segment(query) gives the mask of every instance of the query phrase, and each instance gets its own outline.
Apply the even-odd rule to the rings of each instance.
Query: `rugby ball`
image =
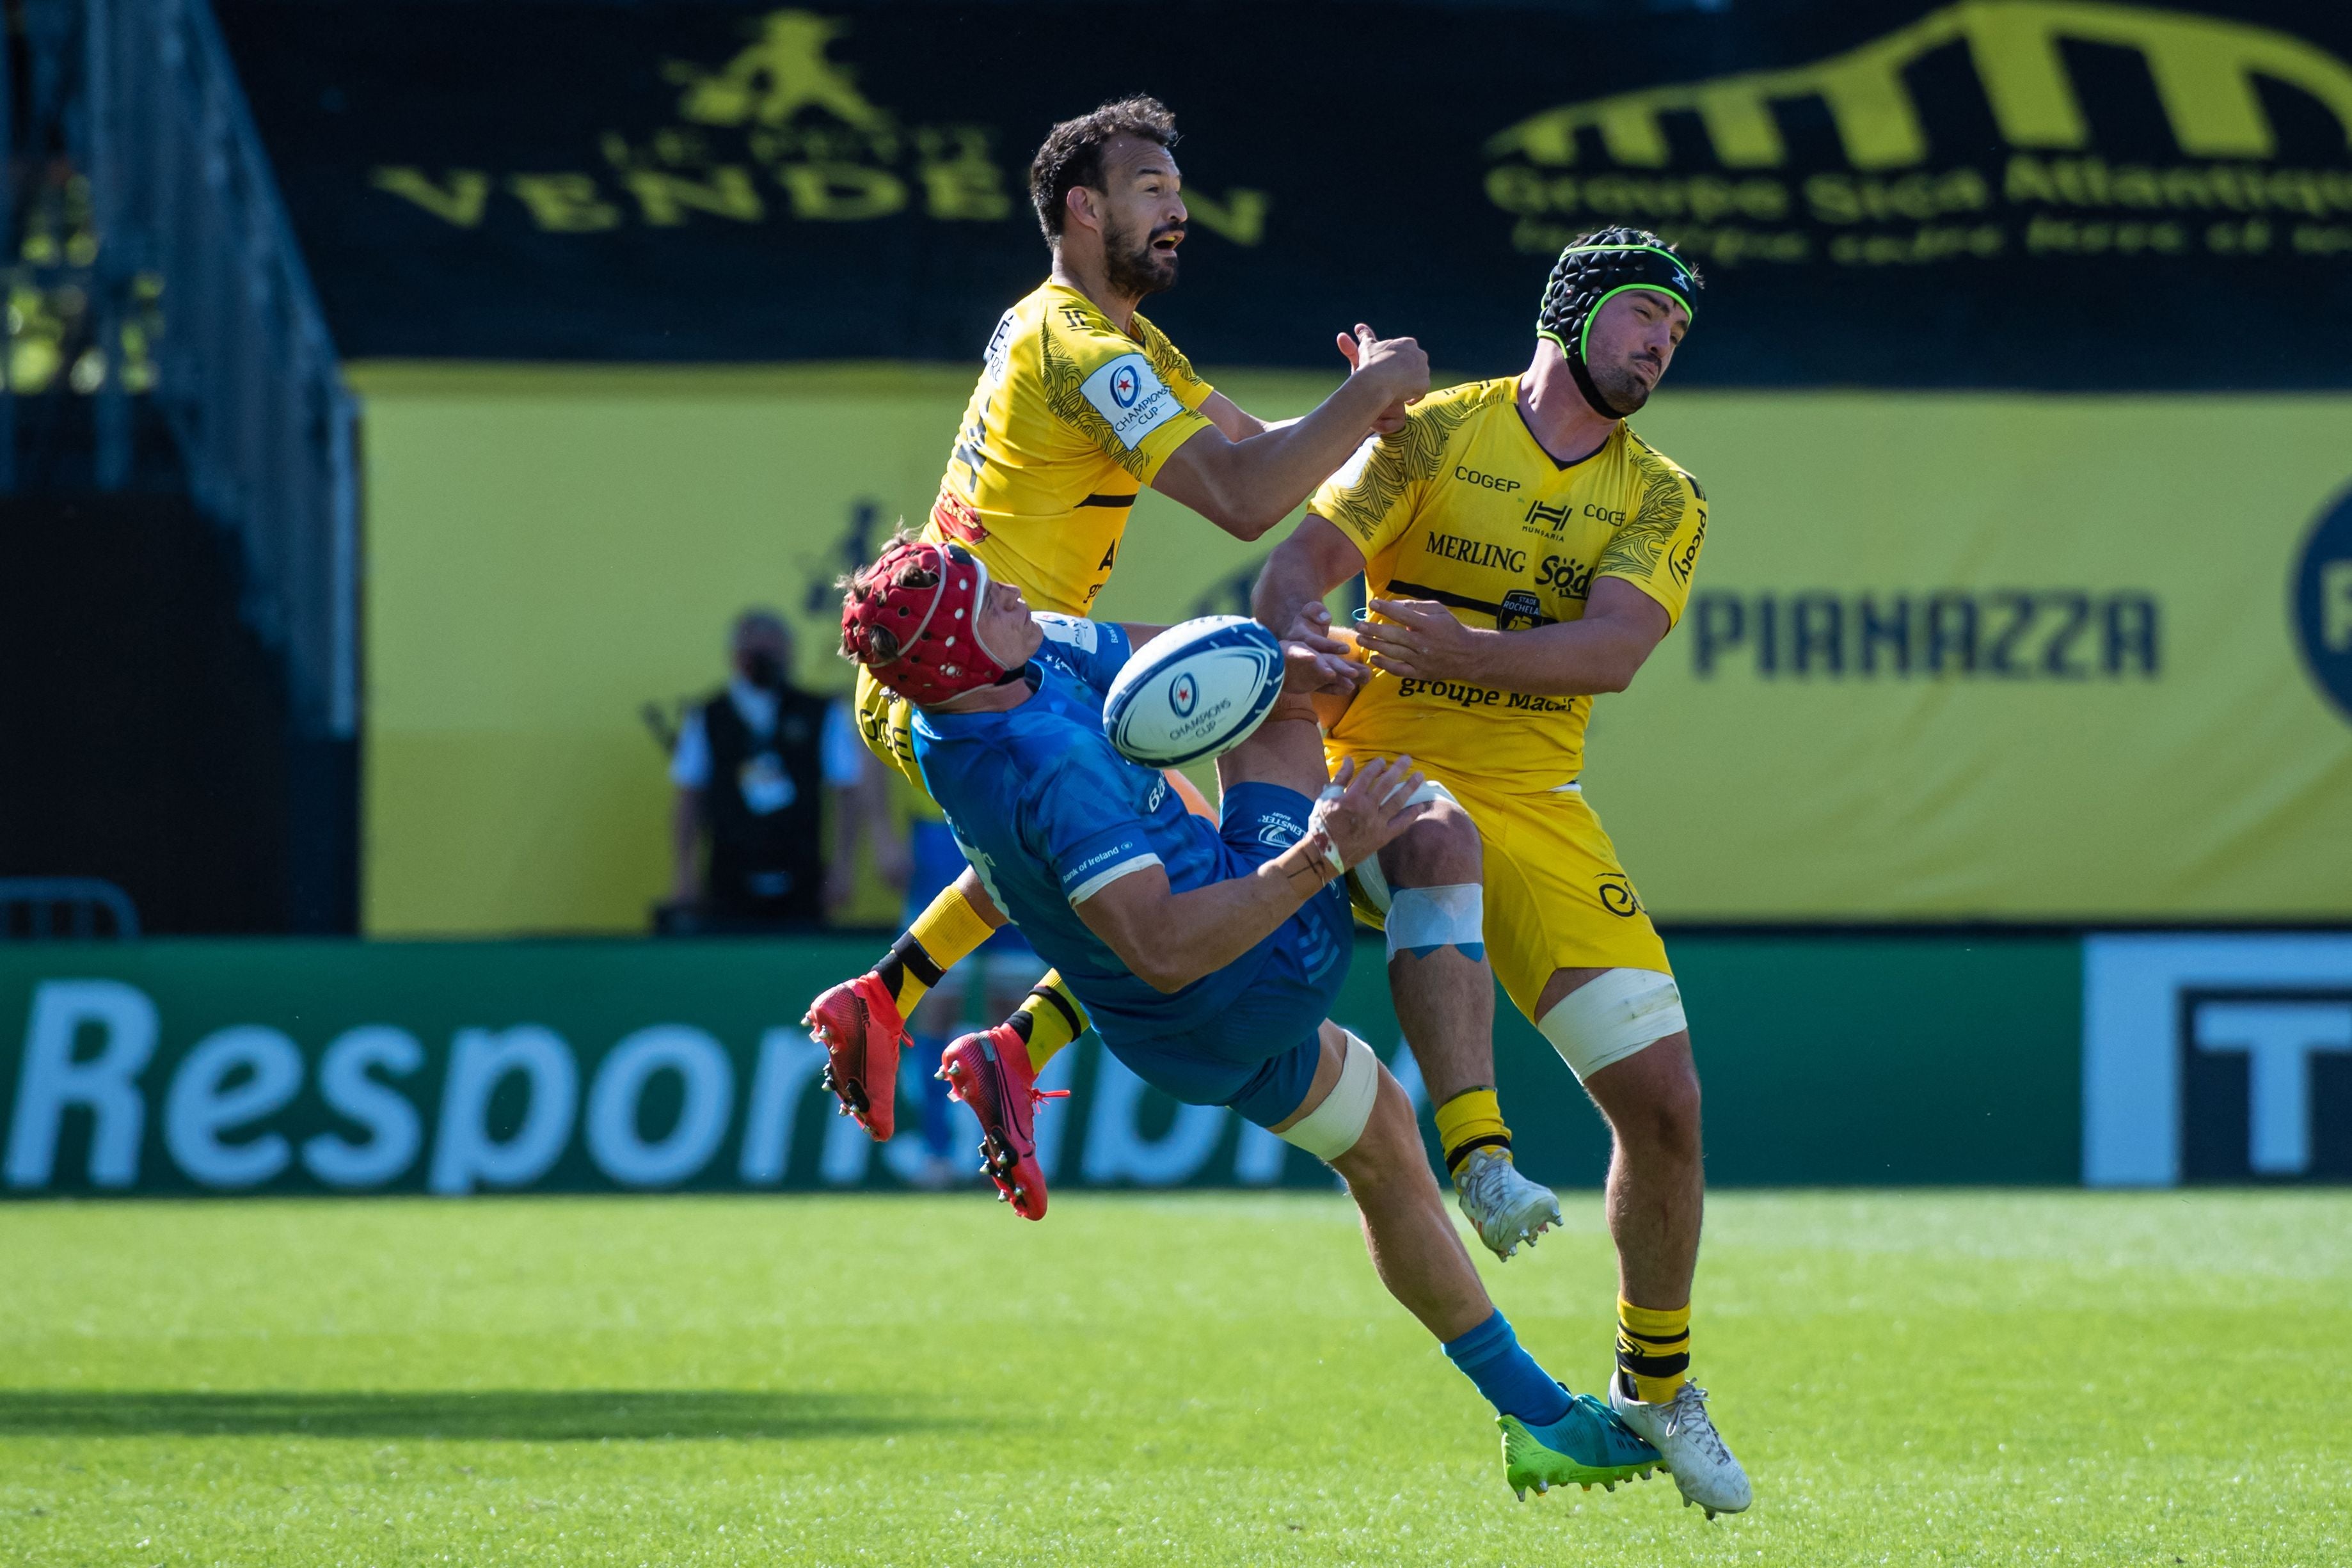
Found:
[[[1103,709],[1104,731],[1115,748],[1131,761],[1155,768],[1181,766],[1220,755],[1243,741],[1260,725],[1282,689],[1282,654],[1276,638],[1254,619],[1227,615],[1198,618],[1173,626],[1136,651],[1110,684]]]

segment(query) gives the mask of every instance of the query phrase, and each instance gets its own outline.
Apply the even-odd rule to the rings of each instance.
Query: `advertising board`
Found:
[[[1665,922],[1933,921],[2189,922],[2352,918],[2352,398],[1686,392],[1671,385],[1633,423],[1706,486],[1710,525],[1688,612],[1628,692],[1597,700],[1585,785],[1649,908]],[[362,366],[368,434],[364,923],[378,936],[637,930],[668,883],[666,777],[640,711],[719,685],[726,624],[745,603],[776,603],[796,625],[801,679],[842,690],[834,579],[931,504],[971,369],[583,370]],[[1243,544],[1150,491],[1136,506],[1097,613],[1147,622],[1241,609],[1267,546]],[[1303,412],[1331,382],[1307,375],[1209,372],[1244,406],[1271,418]],[[1548,567],[1538,541],[1496,566],[1496,599]]]
[[[877,1148],[816,1082],[824,1057],[795,1022],[814,991],[873,960],[867,940],[451,943],[194,940],[0,946],[0,1193],[12,1195],[726,1190],[891,1189],[915,1179],[924,1154],[911,1129]],[[1691,939],[1675,945],[1711,1100],[1710,1170],[1717,1183],[2062,1182],[2074,1178],[2078,1117],[2075,945],[2065,938]],[[1181,1106],[1136,1080],[1089,1036],[1049,1064],[1045,1084],[1073,1092],[1040,1109],[1040,1158],[1055,1188],[1329,1184],[1317,1163],[1221,1108]],[[1497,1071],[1525,1168],[1562,1186],[1597,1186],[1607,1159],[1606,1132],[1560,1061],[1506,1004],[1497,1023]],[[1413,1089],[1419,1081],[1390,1007],[1379,945],[1365,943],[1334,1008]],[[977,1129],[958,1108],[951,1144],[976,1168]],[[910,1063],[898,1125],[914,1127]]]
[[[1332,332],[1360,319],[1420,335],[1443,362],[1466,366],[1517,350],[1553,256],[1576,234],[1623,222],[1665,232],[1710,276],[1704,326],[1676,368],[1684,384],[2215,390],[2345,387],[2352,376],[2352,30],[2343,8],[2276,0],[2180,5],[2079,0],[1754,0],[1734,7],[1189,4],[1163,25],[1076,3],[624,5],[486,0],[466,5],[462,50],[435,0],[337,9],[290,0],[225,0],[222,16],[343,352],[360,358],[720,361],[962,360],[1044,269],[1025,168],[1049,124],[1143,89],[1175,109],[1190,223],[1181,286],[1151,310],[1198,363],[1328,367]],[[1412,61],[1412,113],[1370,131],[1355,80],[1297,68],[1327,57]]]

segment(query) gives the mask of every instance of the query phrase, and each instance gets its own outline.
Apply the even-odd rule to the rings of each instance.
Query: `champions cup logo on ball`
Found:
[[[1170,699],[1171,707],[1179,717],[1191,717],[1197,703],[1198,690],[1194,680],[1188,673],[1179,676],[1171,687]]]

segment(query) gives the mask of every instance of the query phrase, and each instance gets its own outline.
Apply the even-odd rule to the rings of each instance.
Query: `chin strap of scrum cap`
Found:
[[[1586,358],[1593,319],[1609,298],[1632,289],[1648,289],[1671,296],[1694,318],[1697,282],[1679,256],[1659,246],[1637,244],[1591,244],[1568,246],[1556,262],[1539,308],[1538,334],[1560,347],[1576,384],[1591,406],[1606,419],[1622,419],[1629,411],[1616,409],[1605,401],[1591,376]]]

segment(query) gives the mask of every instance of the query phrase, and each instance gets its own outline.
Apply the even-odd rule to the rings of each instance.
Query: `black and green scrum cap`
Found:
[[[1590,330],[1594,316],[1610,298],[1629,290],[1648,289],[1673,297],[1695,321],[1695,298],[1699,284],[1686,262],[1668,249],[1643,243],[1597,243],[1568,246],[1556,263],[1538,309],[1538,335],[1559,345],[1580,390],[1596,410],[1612,418],[1622,416],[1601,401],[1585,366]]]

